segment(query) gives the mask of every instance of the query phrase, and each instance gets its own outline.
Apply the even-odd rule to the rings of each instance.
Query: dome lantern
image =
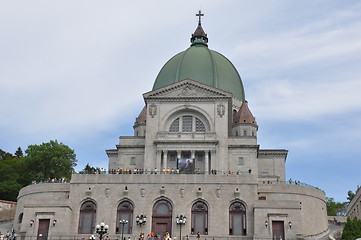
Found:
[[[191,40],[191,46],[197,45],[199,44],[203,45],[208,46],[208,40],[207,35],[204,31],[201,25],[201,17],[205,15],[204,14],[203,15],[199,9],[199,13],[195,15],[199,17],[198,24],[198,25],[195,31],[192,35]]]

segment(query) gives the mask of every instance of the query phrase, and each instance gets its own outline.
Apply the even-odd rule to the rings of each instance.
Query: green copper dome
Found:
[[[199,21],[198,26],[194,34],[192,34],[191,43],[192,41],[191,47],[184,51],[179,53],[173,57],[163,66],[156,79],[153,86],[153,90],[172,84],[185,79],[191,79],[213,87],[227,91],[233,94],[233,97],[239,100],[245,100],[244,90],[241,78],[233,64],[225,57],[221,54],[208,48],[207,44],[208,40],[207,36],[204,32]]]

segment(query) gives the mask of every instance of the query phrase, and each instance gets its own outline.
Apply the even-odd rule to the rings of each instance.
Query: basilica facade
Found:
[[[95,231],[96,225],[104,221],[109,227],[106,235],[111,239],[132,238],[155,238],[162,239],[168,234],[174,239],[213,239],[217,240],[236,239],[309,239],[321,236],[328,231],[325,194],[321,190],[298,182],[286,181],[285,163],[288,151],[284,149],[262,149],[257,141],[258,126],[245,98],[243,83],[234,65],[223,55],[208,48],[208,38],[199,20],[198,25],[191,37],[191,46],[173,57],[163,66],[154,83],[152,90],[143,94],[145,105],[134,122],[134,136],[121,136],[115,148],[105,151],[109,158],[108,171],[104,173],[90,174],[73,174],[69,183],[46,183],[27,186],[19,192],[16,215],[17,220],[14,226],[22,239],[72,239],[89,238]]]

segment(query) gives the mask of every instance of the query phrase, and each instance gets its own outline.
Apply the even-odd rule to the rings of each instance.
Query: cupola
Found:
[[[181,81],[185,79],[189,79],[232,93],[233,98],[243,102],[245,99],[244,87],[240,76],[237,70],[229,59],[228,59],[220,53],[208,48],[208,38],[202,26],[201,17],[205,15],[200,12],[196,15],[199,19],[197,28],[190,38],[191,46],[184,51],[177,54],[167,61],[157,76],[153,86],[153,90]]]

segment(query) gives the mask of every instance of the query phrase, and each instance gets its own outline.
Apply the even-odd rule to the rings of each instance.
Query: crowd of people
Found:
[[[34,180],[33,179],[32,184],[47,183],[67,183],[70,181],[67,178],[63,177],[58,179],[56,178],[49,178],[45,180],[42,180],[38,181]]]
[[[84,174],[203,174],[207,173],[205,171],[201,171],[200,168],[196,168],[192,171],[182,171],[182,169],[176,168],[168,168],[159,170],[158,168],[150,169],[137,168],[131,169],[125,169],[120,168],[116,169],[109,169],[109,171],[106,171],[106,169],[97,169],[85,170],[79,173]],[[211,171],[207,174],[215,175],[219,174],[228,175],[232,175],[251,174],[252,170],[250,168],[247,172],[243,172],[239,170],[235,171],[230,170],[226,171],[220,171],[215,169],[211,169]]]
[[[294,180],[296,181],[294,181],[290,178],[289,180],[285,182],[279,181],[279,178],[276,178],[276,180],[272,181],[271,180],[263,181],[263,184],[275,184],[284,183],[292,185],[292,184],[297,185],[301,185],[303,184],[299,181]]]
[[[123,237],[123,240],[172,240],[171,236],[169,232],[166,232],[163,237],[161,237],[158,235],[152,232],[146,235],[143,233],[141,233],[139,237],[134,236],[132,237]],[[200,240],[200,235],[198,232],[195,239]],[[184,239],[188,240],[191,238],[187,235],[183,237],[185,238]],[[105,240],[109,240],[111,239],[107,236],[103,239]],[[174,239],[176,239],[175,237]]]
[[[290,183],[288,184],[301,185],[301,182],[297,180],[293,181],[291,177],[288,182]]]
[[[6,234],[2,234],[0,231],[0,240],[16,240],[17,235],[15,231],[13,230],[12,232],[8,231],[7,232]]]

